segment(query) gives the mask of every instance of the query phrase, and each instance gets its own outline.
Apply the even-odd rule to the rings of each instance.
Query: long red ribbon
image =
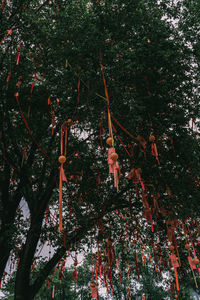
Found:
[[[136,136],[135,138],[129,131],[125,129],[113,115],[111,115],[111,117],[120,128],[131,137],[135,140],[136,140]]]
[[[35,73],[34,80],[33,81],[31,89],[31,94],[32,94],[34,86],[36,85],[37,77],[36,71]]]
[[[129,156],[130,158],[131,156],[131,155],[127,149],[119,136],[118,134],[117,136],[118,138],[123,147]],[[115,133],[117,133],[117,131],[114,125],[112,123],[113,130],[114,128]]]
[[[10,29],[7,34],[0,43],[0,46],[8,36],[12,34],[12,29]]]

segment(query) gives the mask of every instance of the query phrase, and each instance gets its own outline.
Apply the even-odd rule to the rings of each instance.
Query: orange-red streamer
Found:
[[[111,115],[112,118],[119,127],[126,133],[135,140],[136,140],[136,136],[135,138],[129,131],[125,129],[113,115]]]
[[[7,37],[12,34],[12,29],[10,29],[7,34],[0,43],[0,45],[4,42]]]
[[[31,89],[30,93],[32,94],[34,86],[36,85],[37,79],[37,73],[35,72],[34,78]]]
[[[60,171],[60,177],[59,192],[59,230],[61,233],[63,228],[62,225],[62,174],[61,170],[63,166],[62,165],[64,164],[61,164]]]
[[[155,156],[159,166],[160,166],[160,162],[159,161],[157,147],[155,143],[152,143],[152,147],[151,145],[152,151],[152,155]]]
[[[118,134],[117,136],[118,138],[123,147],[129,156],[130,158],[131,156],[131,155],[127,149],[119,136]],[[113,130],[114,128],[115,133],[117,133],[117,131],[113,124],[112,123]]]
[[[178,268],[174,267],[175,274],[175,278],[176,282],[177,291],[179,291],[179,287],[178,276],[177,269]]]
[[[78,84],[78,105],[79,103],[79,99],[80,85],[80,79],[79,77]]]

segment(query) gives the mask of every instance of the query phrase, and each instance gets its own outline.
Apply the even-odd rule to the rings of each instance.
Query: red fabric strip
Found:
[[[35,73],[34,80],[33,81],[31,89],[31,94],[32,94],[34,86],[36,85],[37,77],[36,71]]]
[[[118,134],[117,136],[118,138],[123,147],[129,156],[130,158],[131,156],[131,155],[127,149],[119,136]],[[115,133],[117,133],[117,131],[113,124],[112,123],[113,130],[114,128]]]
[[[12,34],[12,29],[10,29],[7,34],[0,43],[0,45],[4,42],[7,37]]]
[[[135,140],[136,140],[136,137],[135,137],[127,130],[121,125],[113,115],[111,115],[112,118],[119,127],[131,137]]]
[[[78,86],[78,105],[79,103],[79,97],[80,85],[80,79],[79,77]]]

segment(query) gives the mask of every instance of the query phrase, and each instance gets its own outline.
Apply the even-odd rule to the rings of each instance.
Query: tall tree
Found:
[[[136,238],[139,244],[150,240],[152,245],[158,243],[166,248],[169,239],[177,248],[177,241],[173,230],[179,218],[179,227],[189,217],[198,217],[199,205],[199,144],[195,130],[198,129],[199,99],[197,92],[197,81],[199,73],[193,49],[183,37],[187,36],[187,29],[181,30],[177,24],[169,21],[169,17],[174,18],[177,12],[181,13],[179,1],[172,6],[170,1],[111,1],[68,1],[59,1],[39,1],[9,3],[3,1],[1,9],[1,86],[1,177],[1,204],[0,208],[1,230],[0,246],[1,250],[0,273],[2,275],[12,249],[18,257],[19,263],[17,270],[15,289],[15,299],[33,299],[44,283],[51,271],[64,256],[68,248],[78,250],[82,245],[97,241],[106,245],[108,256],[112,253],[112,241],[118,242],[124,235],[124,226],[126,226],[130,241]],[[112,130],[122,173],[118,193],[113,184],[113,177],[108,176],[106,140],[109,135],[112,144]],[[39,241],[51,240],[55,249],[53,257],[47,261],[33,281],[31,268],[34,261]],[[64,178],[58,159],[61,153],[62,135],[63,134],[63,154],[66,158],[66,163],[62,165],[68,182],[63,184],[63,231],[58,233],[58,224],[55,220],[58,204],[59,173]],[[28,225],[17,221],[20,217],[19,203],[23,198],[28,205],[30,216]],[[145,227],[140,219],[143,215],[149,223]],[[126,222],[120,217],[121,213],[129,218]],[[188,2],[184,1],[181,5],[187,7]],[[22,243],[17,247],[16,239]],[[117,166],[115,162],[111,161],[113,167]],[[196,128],[190,126],[194,121]],[[191,233],[189,227],[186,235]]]

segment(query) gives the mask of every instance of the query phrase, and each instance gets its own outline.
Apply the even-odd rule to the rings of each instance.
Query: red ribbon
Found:
[[[33,81],[31,89],[31,94],[32,94],[34,86],[36,85],[37,77],[36,71],[35,73],[34,80]]]
[[[12,29],[10,29],[7,34],[0,43],[0,46],[8,36],[12,34]]]

